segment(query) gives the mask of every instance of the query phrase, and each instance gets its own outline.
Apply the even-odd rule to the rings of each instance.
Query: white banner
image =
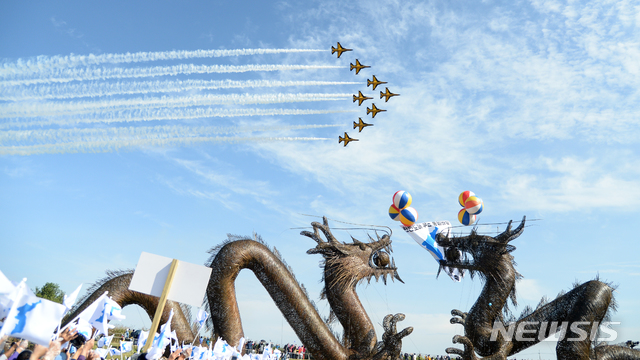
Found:
[[[431,254],[438,263],[441,260],[446,260],[445,252],[445,248],[439,245],[435,239],[437,234],[441,233],[448,236],[452,226],[449,221],[438,221],[436,222],[431,222],[417,223],[409,227],[401,226],[417,243]],[[455,282],[460,282],[464,276],[464,271],[456,268],[450,268],[445,266],[443,269]]]

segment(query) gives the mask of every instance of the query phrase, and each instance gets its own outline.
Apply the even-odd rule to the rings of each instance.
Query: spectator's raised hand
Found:
[[[179,357],[180,360],[187,359],[191,356],[192,350],[192,348],[188,348],[181,353]]]
[[[61,345],[61,341],[63,340],[58,340],[54,341],[51,341],[48,350],[45,354],[42,359],[45,360],[54,360],[59,353],[60,353]]]
[[[177,349],[177,350],[171,353],[168,359],[169,360],[174,360],[179,356],[182,351],[181,349]]]
[[[34,349],[31,354],[30,359],[31,360],[37,360],[39,359],[47,353],[48,349],[49,348],[38,344],[35,344]]]
[[[66,328],[66,329],[61,332],[59,336],[63,339],[62,344],[63,344],[77,337],[77,329]]]
[[[90,351],[87,357],[87,360],[100,360],[100,356],[97,352],[93,351]]]

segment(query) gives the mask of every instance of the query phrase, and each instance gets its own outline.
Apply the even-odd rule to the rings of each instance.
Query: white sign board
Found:
[[[172,285],[167,297],[170,300],[198,307],[202,305],[212,269],[208,267],[180,261],[173,279]],[[163,288],[173,259],[153,254],[142,252],[128,290],[137,291],[146,294],[159,297],[162,295]]]

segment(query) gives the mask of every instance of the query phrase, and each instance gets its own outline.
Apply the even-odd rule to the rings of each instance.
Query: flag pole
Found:
[[[195,342],[199,335],[201,328],[202,327],[199,327],[198,332],[197,332],[195,337],[193,341],[192,340],[192,345],[196,343]]]
[[[179,263],[178,259],[173,259],[170,268],[167,278],[164,285],[163,291],[158,304],[151,327],[149,331],[149,336],[151,337],[152,341],[147,340],[142,350],[143,353],[147,353],[152,344],[162,316],[167,299],[173,280],[177,268]]]

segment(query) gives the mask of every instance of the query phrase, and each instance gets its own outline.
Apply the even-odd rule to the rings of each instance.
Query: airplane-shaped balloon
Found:
[[[386,84],[387,82],[378,81],[375,75],[373,75],[373,79],[372,80],[368,80],[367,78],[367,87],[371,86],[369,85],[373,85],[372,91],[373,90],[375,90],[378,85],[381,84]]]
[[[337,48],[336,48],[332,46],[331,49],[331,54],[333,54],[337,52],[337,58],[339,58],[342,54],[342,53],[347,51],[351,51],[354,49],[351,49],[343,48],[339,42],[337,42]]]
[[[380,98],[381,100],[384,96],[386,98],[385,101],[386,103],[391,97],[395,96],[399,96],[401,94],[396,94],[389,91],[388,87],[386,87],[386,92],[382,93],[384,92],[380,91]]]
[[[351,70],[356,69],[356,75],[358,74],[361,69],[366,68],[370,68],[371,66],[362,65],[359,61],[360,60],[356,59],[356,63],[355,66],[352,62],[350,65],[350,71],[353,71]]]
[[[363,95],[361,91],[360,90],[358,96],[354,95],[353,96],[353,102],[359,101],[359,107],[362,103],[362,102],[368,99],[374,99],[371,97],[367,97]]]
[[[359,141],[359,139],[351,138],[345,131],[344,135],[344,139],[342,136],[339,136],[339,143],[344,142],[344,147],[346,147],[347,146],[349,142],[354,141]]]
[[[363,122],[364,121],[360,118],[359,117],[359,121],[357,124],[354,120],[353,125],[353,127],[354,129],[359,128],[359,131],[360,133],[363,129],[364,128],[369,126],[373,126],[373,124],[370,124]]]
[[[367,115],[371,113],[372,114],[372,118],[375,118],[376,114],[380,112],[384,112],[388,110],[379,109],[376,107],[374,103],[372,103],[372,107],[371,109],[367,108]]]

